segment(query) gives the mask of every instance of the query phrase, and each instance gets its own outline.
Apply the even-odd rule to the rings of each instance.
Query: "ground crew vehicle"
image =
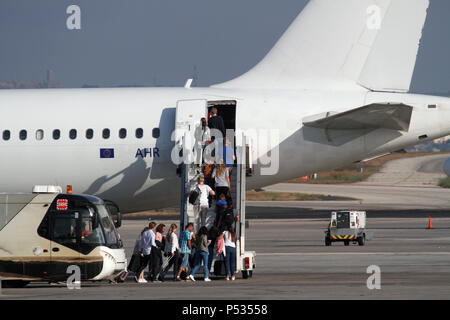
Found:
[[[69,275],[67,271],[68,267],[74,265],[80,268],[80,281],[111,279],[126,269],[127,262],[122,242],[109,213],[107,205],[99,198],[88,195],[63,194],[59,192],[61,188],[37,188],[35,192],[27,194],[0,194],[0,276],[4,279],[3,283],[10,286],[22,286],[31,281],[66,281]]]
[[[334,242],[344,242],[344,245],[347,246],[352,242],[362,246],[365,244],[366,238],[366,211],[340,211],[336,212],[331,212],[331,219],[328,230],[325,233],[325,245],[330,246]]]

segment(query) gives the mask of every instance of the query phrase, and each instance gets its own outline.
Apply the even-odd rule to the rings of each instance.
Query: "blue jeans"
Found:
[[[235,275],[236,263],[236,248],[234,247],[227,246],[225,247],[226,253],[225,261],[226,275],[229,276],[229,275],[233,276]]]
[[[209,254],[206,252],[202,251],[198,251],[197,253],[198,257],[197,258],[197,262],[196,266],[192,269],[191,274],[193,276],[195,276],[195,273],[200,269],[203,259],[204,271],[204,277],[205,279],[208,278],[209,274],[208,262],[208,258]]]

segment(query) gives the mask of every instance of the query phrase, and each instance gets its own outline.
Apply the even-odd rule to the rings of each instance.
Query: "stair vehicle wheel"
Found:
[[[364,235],[362,236],[357,239],[358,241],[358,245],[360,246],[364,246],[365,244],[365,237]]]

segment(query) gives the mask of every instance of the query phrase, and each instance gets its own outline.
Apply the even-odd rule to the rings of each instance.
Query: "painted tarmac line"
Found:
[[[358,255],[362,256],[367,255],[387,255],[391,256],[420,255],[450,255],[450,252],[369,252],[365,253],[357,252],[339,252],[309,253],[301,253],[297,252],[295,253],[257,253],[257,256],[318,256],[337,255],[341,256],[350,255]]]

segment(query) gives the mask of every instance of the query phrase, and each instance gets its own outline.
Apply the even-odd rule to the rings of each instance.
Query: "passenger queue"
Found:
[[[211,136],[211,129],[217,129],[225,136],[225,127],[223,119],[217,115],[217,108],[212,108],[208,126],[207,118],[202,118],[195,134],[196,144],[197,163],[201,163],[201,172],[193,189],[185,195],[194,208],[194,223],[189,223],[178,238],[177,232],[178,228],[176,224],[172,224],[167,232],[164,224],[157,225],[154,221],[143,229],[136,242],[128,270],[135,273],[135,281],[141,283],[165,281],[166,276],[172,268],[174,281],[195,281],[195,274],[203,266],[203,279],[207,282],[211,281],[209,277],[214,257],[221,254],[225,260],[226,280],[235,280],[236,264],[236,247],[237,237],[233,225],[235,221],[231,191],[230,177],[234,163],[236,159],[233,150],[224,138],[222,153],[218,152],[214,161],[204,161],[204,151],[207,146],[212,143],[218,144],[214,136]],[[207,213],[215,200],[215,219],[211,227],[207,229]],[[146,280],[144,273],[148,267],[148,276]]]

